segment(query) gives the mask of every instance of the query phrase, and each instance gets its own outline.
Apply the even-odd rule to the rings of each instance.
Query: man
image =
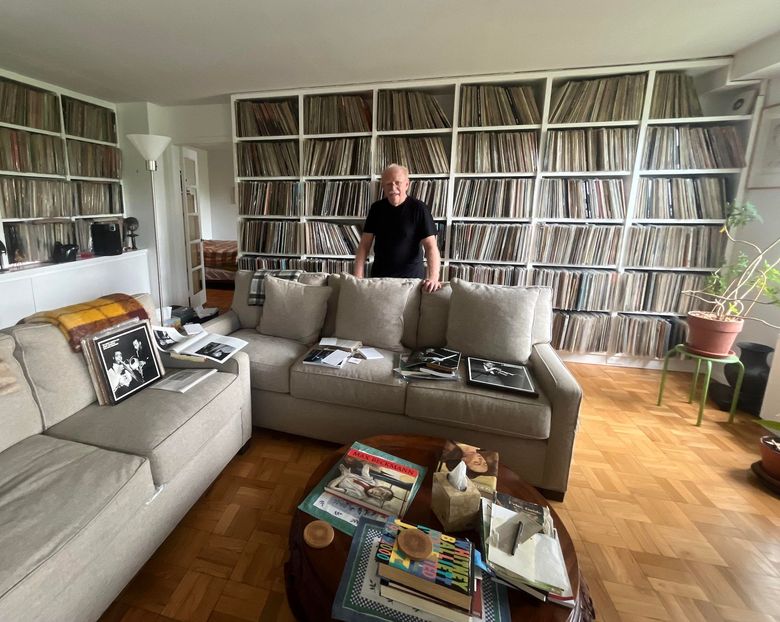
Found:
[[[422,278],[424,291],[433,292],[439,289],[440,257],[436,240],[436,230],[429,208],[423,203],[407,195],[409,184],[408,170],[403,166],[392,164],[383,171],[381,182],[384,198],[374,203],[370,208],[356,256],[354,274],[358,278],[364,277],[364,266],[373,242],[375,246],[372,277],[401,277]],[[427,261],[427,272],[422,260],[421,245]]]

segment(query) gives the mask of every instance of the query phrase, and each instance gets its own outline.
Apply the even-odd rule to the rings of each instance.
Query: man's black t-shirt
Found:
[[[422,202],[409,196],[400,206],[393,206],[384,198],[376,202],[371,207],[363,231],[374,235],[374,261],[371,274],[374,277],[402,277],[425,278],[421,240],[437,233],[429,208]]]

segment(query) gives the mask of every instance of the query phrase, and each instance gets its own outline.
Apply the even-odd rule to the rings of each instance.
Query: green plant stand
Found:
[[[673,355],[680,354],[683,358],[688,357],[696,360],[696,370],[692,382],[688,403],[692,403],[696,392],[702,362],[706,363],[705,381],[701,393],[696,426],[701,426],[703,411],[707,398],[711,377],[712,363],[723,364],[736,363],[739,367],[738,376],[732,400],[728,422],[732,423],[735,414],[744,375],[744,366],[738,357],[734,354],[724,357],[711,357],[694,353],[688,350],[684,344],[678,344],[668,351],[665,356],[657,405],[661,406],[669,360]]]

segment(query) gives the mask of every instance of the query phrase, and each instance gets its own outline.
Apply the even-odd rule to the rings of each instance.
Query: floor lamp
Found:
[[[150,173],[152,197],[153,223],[157,277],[159,313],[159,318],[161,325],[163,321],[163,309],[164,305],[161,272],[161,262],[158,235],[156,197],[154,179],[154,173],[158,168],[157,161],[171,141],[170,137],[146,134],[128,134],[127,137],[146,161],[146,168]]]

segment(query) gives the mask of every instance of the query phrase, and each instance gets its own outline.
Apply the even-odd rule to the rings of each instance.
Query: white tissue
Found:
[[[467,487],[467,479],[466,472],[467,468],[465,463],[462,460],[447,476],[449,483],[456,489],[460,491],[465,491]]]

